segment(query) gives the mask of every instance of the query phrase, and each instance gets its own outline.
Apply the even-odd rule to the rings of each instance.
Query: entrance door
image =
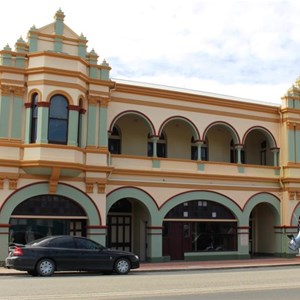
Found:
[[[131,241],[132,221],[131,216],[125,215],[109,215],[108,218],[108,233],[107,244],[109,248],[120,250],[128,251],[132,251]]]

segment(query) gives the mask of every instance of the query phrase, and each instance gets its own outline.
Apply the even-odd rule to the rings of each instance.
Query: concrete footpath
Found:
[[[200,270],[223,269],[252,268],[264,267],[293,266],[300,266],[300,257],[292,258],[280,258],[269,257],[265,258],[256,258],[236,260],[226,260],[204,261],[177,261],[157,263],[142,263],[139,269],[132,270],[132,272],[149,272],[185,270]],[[27,274],[24,272],[3,268],[5,267],[0,267],[0,275],[14,275]]]

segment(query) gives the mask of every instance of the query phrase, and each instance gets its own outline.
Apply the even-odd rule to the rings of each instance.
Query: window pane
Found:
[[[67,119],[68,113],[68,103],[64,96],[57,95],[52,98],[50,102],[50,109],[49,114],[50,118],[56,118]]]
[[[48,141],[51,142],[62,143],[66,143],[67,141],[67,135],[68,123],[66,120],[50,119],[49,122],[49,126]]]

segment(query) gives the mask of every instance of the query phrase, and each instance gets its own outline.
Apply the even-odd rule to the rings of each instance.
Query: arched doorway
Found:
[[[149,214],[145,205],[141,202],[133,198],[123,198],[114,203],[109,210],[107,216],[107,245],[109,248],[122,250],[131,251],[139,255],[142,261],[146,260],[147,252],[147,234],[146,236],[147,225],[149,221]]]
[[[249,236],[249,250],[250,254],[254,256],[259,255],[272,255],[276,252],[275,247],[276,240],[274,227],[276,223],[276,212],[274,208],[271,204],[267,203],[258,203],[253,209],[250,215],[249,225],[250,229]]]
[[[86,236],[87,217],[85,212],[79,204],[72,200],[64,196],[56,195],[39,195],[27,199],[16,206],[11,215],[9,223],[10,225],[9,238],[10,242],[20,243],[24,244],[36,239],[49,235],[62,235],[60,234],[73,235]]]

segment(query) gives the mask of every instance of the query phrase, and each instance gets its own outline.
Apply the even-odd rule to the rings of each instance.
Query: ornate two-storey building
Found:
[[[41,28],[31,27],[25,42],[21,37],[16,43],[14,51],[7,45],[0,54],[0,262],[4,260],[10,242],[24,243],[47,235],[67,234],[87,236],[112,248],[131,250],[147,261],[245,258],[258,254],[285,256],[296,255],[287,248],[287,233],[296,233],[300,211],[300,81],[296,82],[283,98],[281,105],[252,102],[227,96],[114,80],[110,79],[110,65],[105,60],[98,64],[98,56],[94,50],[87,52],[87,38],[74,32],[64,23],[64,14],[60,9],[55,15],[54,22]]]

